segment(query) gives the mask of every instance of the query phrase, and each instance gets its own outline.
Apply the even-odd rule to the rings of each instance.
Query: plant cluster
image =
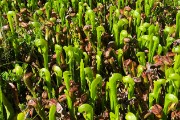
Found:
[[[15,120],[48,120],[62,120],[75,120],[79,119],[94,120],[117,120],[160,119],[164,120],[169,119],[176,120],[180,119],[180,104],[179,100],[180,96],[180,0],[38,0],[12,0],[1,0],[0,3],[0,119]]]

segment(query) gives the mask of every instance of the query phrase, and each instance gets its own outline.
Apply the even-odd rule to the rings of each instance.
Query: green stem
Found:
[[[56,105],[52,105],[50,108],[49,113],[49,120],[56,120],[55,114],[56,112]]]
[[[81,59],[80,66],[80,73],[81,85],[81,89],[84,93],[86,89],[86,82],[85,78],[84,65],[83,59]]]

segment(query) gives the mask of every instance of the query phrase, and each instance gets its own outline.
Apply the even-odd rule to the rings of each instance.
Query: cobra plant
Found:
[[[89,7],[88,6],[86,7],[87,9],[85,13],[85,21],[86,25],[91,25],[92,27],[92,33],[94,33],[95,27],[95,14],[93,10]]]
[[[136,57],[137,55],[139,64],[145,66],[146,64],[145,53],[143,52],[137,52]]]
[[[12,36],[13,35],[14,36],[16,32],[15,31],[14,26],[15,23],[15,27],[16,29],[18,25],[15,11],[8,11],[7,16],[7,17],[9,24]],[[17,38],[13,38],[12,43],[14,49],[15,55],[16,59],[17,58],[18,52],[18,45],[19,43]],[[14,21],[14,24],[13,23]]]
[[[61,12],[60,11],[60,1],[58,0],[54,0],[52,4],[52,9],[57,13]]]
[[[65,50],[66,56],[66,63],[69,64],[69,71],[73,72],[72,73],[72,77],[74,80],[75,74],[74,75],[75,70],[75,65],[79,65],[81,60],[83,56],[83,53],[79,48],[73,47],[70,45],[68,46],[64,46],[63,49]]]
[[[150,25],[151,24],[146,22],[144,23],[138,27],[138,30],[137,39],[141,37],[140,36],[144,35],[147,31]]]
[[[113,23],[116,24],[117,24],[119,20],[120,12],[118,8],[116,8],[114,12]]]
[[[159,42],[159,38],[155,36],[153,36],[152,41],[150,38],[149,51],[152,51],[148,53],[148,62],[153,62],[153,57],[155,53],[157,48],[158,48]]]
[[[125,88],[128,89],[128,100],[130,100],[134,95],[134,87],[135,83],[133,79],[134,78],[132,78],[129,76],[124,76],[122,79],[123,83],[125,84]],[[130,110],[130,108],[128,105],[128,110]]]
[[[78,6],[77,8],[78,4],[78,0],[71,0],[72,6],[75,11],[77,11],[77,10]]]
[[[138,10],[134,10],[132,14],[133,15],[133,19],[134,19],[133,23],[136,29],[136,34],[138,32],[138,28],[140,25],[141,19],[140,12],[139,14]]]
[[[147,21],[149,21],[149,19],[148,19],[151,11],[149,10],[151,9],[149,4],[145,4],[145,14],[147,17]]]
[[[78,5],[79,9],[78,7],[78,13],[79,23],[79,27],[82,27],[83,24],[82,21],[83,16],[82,18],[83,12],[83,2],[79,2]]]
[[[105,30],[103,26],[99,26],[96,28],[97,34],[97,52],[101,50],[101,38],[102,34],[106,31]]]
[[[17,81],[17,87],[19,92],[20,92],[21,84],[21,78],[23,75],[24,71],[22,67],[18,64],[16,64],[14,69],[13,70],[13,71],[16,75],[17,79],[16,77]]]
[[[174,28],[169,26],[165,26],[165,27],[163,35],[164,34],[163,36],[164,44],[168,44],[166,42],[168,37],[169,37],[173,34],[175,29]]]
[[[42,37],[41,24],[38,22],[35,21],[31,23],[34,28],[35,28],[34,33],[36,37],[36,39],[42,39]]]
[[[47,19],[49,20],[50,18],[51,11],[52,7],[50,2],[46,2],[44,6]]]
[[[120,104],[118,104],[115,109],[115,114],[112,112],[110,112],[110,120],[119,120],[120,117],[119,112]]]
[[[162,85],[165,86],[166,80],[164,79],[159,79],[156,81],[154,81],[154,88],[152,93],[149,93],[149,108],[152,107],[154,99],[155,99],[157,104],[159,103],[159,95],[161,91],[161,87]]]
[[[113,29],[112,27],[113,31],[113,35],[114,34],[116,46],[119,46],[119,33],[118,24],[113,24]]]
[[[129,21],[125,18],[123,18],[118,21],[118,27],[120,33],[122,30],[127,30],[128,24],[129,26]]]
[[[180,86],[180,75],[177,73],[171,73],[168,78],[169,84],[169,91],[168,92],[172,94],[173,94],[178,97],[179,90]]]
[[[173,69],[176,71],[174,72],[178,71],[176,72],[180,71],[178,69],[180,66],[179,59],[180,61],[180,46],[175,46],[177,47],[174,47],[172,51],[177,54],[174,56],[174,64]]]
[[[90,96],[92,101],[92,105],[94,108],[94,103],[97,98],[97,93],[98,85],[101,89],[102,83],[102,79],[101,75],[97,74],[96,75],[96,79],[93,80],[90,87]]]
[[[61,2],[60,7],[61,5],[59,15],[61,19],[61,23],[63,27],[64,26],[66,21],[65,19],[66,11],[66,7],[64,3],[62,3]]]
[[[111,77],[109,78],[109,82],[107,82],[106,87],[106,97],[108,94],[108,88],[109,90],[110,105],[111,111],[115,111],[115,109],[118,103],[117,102],[117,83],[115,82],[120,81],[118,82],[122,81],[122,75],[119,73],[113,73]]]
[[[175,73],[174,69],[171,67],[167,68],[165,70],[165,75],[166,79],[168,79],[170,75],[171,74]]]
[[[128,37],[128,33],[127,30],[122,30],[120,33],[120,39],[119,44],[120,48],[122,48],[124,44],[124,38],[127,38]]]
[[[56,81],[57,87],[61,87],[60,86],[62,83],[62,71],[60,67],[56,65],[55,64],[52,68],[52,69],[54,72],[56,76]]]
[[[65,50],[66,56],[66,63],[69,64],[69,72],[70,70],[73,76],[74,79],[74,63],[75,61],[73,47],[71,46],[66,47],[68,46],[64,46],[63,49]]]
[[[137,0],[136,3],[136,9],[139,9],[137,10],[142,11],[142,0]]]
[[[176,40],[172,37],[169,37],[169,35],[166,39],[166,44],[163,49],[164,54],[166,54],[170,48],[171,44]]]
[[[39,9],[35,11],[33,15],[33,20],[34,22],[38,22],[39,16],[43,15],[43,11]]]
[[[12,34],[15,34],[14,26],[13,25],[13,20],[15,22],[16,28],[17,26],[17,20],[15,11],[8,11],[7,16],[9,24],[11,31]]]
[[[138,65],[137,70],[137,77],[143,76],[142,75],[142,74],[145,68],[146,67],[142,65]]]
[[[109,20],[110,28],[109,26],[111,32],[112,29],[114,24],[113,23],[113,12],[115,11],[116,7],[114,6],[110,6],[110,10],[108,11],[110,11]]]
[[[27,1],[27,5],[30,9],[31,7],[32,12],[35,8],[36,10],[37,4],[37,0],[29,0]]]
[[[87,66],[89,62],[89,57],[87,53],[85,52],[83,52],[84,59],[84,63],[86,67]]]
[[[97,73],[100,73],[101,67],[102,61],[101,63],[102,59],[101,61],[102,51],[98,51],[96,57],[97,69]]]
[[[20,120],[25,119],[26,116],[24,115],[26,115],[25,112],[22,112],[17,115],[17,120]]]
[[[161,54],[163,50],[163,47],[160,43],[158,46],[157,53],[158,55],[162,55]]]
[[[78,110],[81,114],[82,112],[85,119],[86,120],[93,120],[93,116],[94,112],[92,106],[88,104],[82,104],[82,105],[78,107]]]
[[[123,51],[120,47],[120,49],[118,49],[118,54],[117,58],[119,66],[123,67],[122,66],[123,56]]]
[[[65,84],[67,91],[71,90],[70,89],[70,80],[72,76],[72,73],[69,71],[64,71],[63,74],[63,76]]]
[[[38,51],[43,55],[44,63],[44,68],[48,69],[48,44],[46,40],[42,39],[36,39],[35,42],[36,47],[38,47]]]
[[[132,112],[128,112],[125,117],[126,120],[137,120],[137,118]]]
[[[169,111],[168,107],[172,104],[177,104],[178,103],[178,99],[175,95],[171,94],[166,94],[165,97],[164,106],[163,110],[164,114],[163,116],[163,120],[166,120],[167,119],[167,115],[169,112]]]
[[[176,15],[176,36],[177,38],[180,37],[180,24],[179,26],[180,18],[180,12],[179,9]]]
[[[89,67],[85,67],[87,68],[84,68],[85,75],[85,79],[86,79],[89,87],[89,89],[93,80],[93,72],[91,68]]]
[[[148,48],[148,44],[149,46],[148,41],[150,41],[151,38],[150,35],[142,35],[142,37],[141,35],[139,39],[138,37],[138,44],[141,50],[142,49]]]
[[[52,91],[51,78],[49,70],[45,68],[41,68],[43,69],[40,69],[39,73],[40,77],[44,79],[46,84],[47,84],[47,88],[48,96],[49,99],[52,98]]]
[[[7,13],[9,10],[8,5],[8,1],[4,0],[2,0],[0,3],[0,4],[2,11],[2,12]]]
[[[57,44],[55,44],[55,47],[56,59],[57,64],[60,66],[62,62],[61,60],[61,56],[63,51],[62,50],[62,46],[61,46]]]
[[[124,8],[125,4],[124,5],[124,0],[118,0],[118,9],[123,8]]]

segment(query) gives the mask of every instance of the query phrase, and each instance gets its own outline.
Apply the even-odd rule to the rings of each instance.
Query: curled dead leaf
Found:
[[[177,110],[176,110],[172,112],[171,115],[171,119],[174,120],[180,120],[180,109],[179,111]]]
[[[156,104],[153,106],[152,107],[151,112],[158,118],[162,118],[163,115],[162,108],[160,105]]]

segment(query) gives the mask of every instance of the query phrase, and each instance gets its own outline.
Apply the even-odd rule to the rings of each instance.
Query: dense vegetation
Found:
[[[160,119],[164,120],[169,119],[176,120],[180,119],[180,52],[180,0],[46,0],[1,0],[0,3],[0,120],[43,120],[68,119],[72,120],[81,119],[91,120],[95,119],[100,120],[129,120],[146,119],[151,120],[156,119]]]

